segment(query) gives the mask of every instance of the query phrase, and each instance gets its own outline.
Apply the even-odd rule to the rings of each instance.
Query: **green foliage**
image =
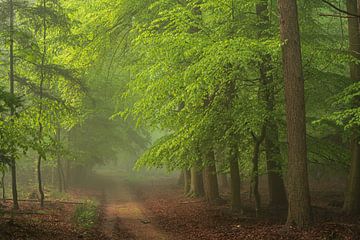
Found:
[[[86,201],[85,203],[80,205],[76,207],[74,214],[73,219],[75,223],[84,228],[90,228],[94,226],[97,222],[99,217],[99,213],[98,206],[95,202],[91,201]]]

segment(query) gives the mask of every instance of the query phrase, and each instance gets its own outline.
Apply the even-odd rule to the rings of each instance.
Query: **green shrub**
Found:
[[[91,201],[86,201],[85,203],[78,206],[75,210],[73,218],[76,224],[77,224],[82,227],[86,228],[90,228],[94,226],[94,225],[97,221],[99,217],[98,206],[95,202]]]

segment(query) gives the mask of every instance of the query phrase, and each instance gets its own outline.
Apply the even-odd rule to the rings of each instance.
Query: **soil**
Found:
[[[84,190],[73,190],[73,195],[82,198],[97,198],[101,204],[100,208],[101,214],[97,225],[90,230],[79,227],[74,224],[72,218],[76,205],[56,202],[47,203],[45,209],[40,209],[37,203],[22,202],[20,211],[14,212],[10,211],[10,202],[1,205],[0,209],[6,212],[0,215],[0,240],[74,240],[78,239],[93,240],[116,240],[120,239],[129,240],[133,239],[146,240],[218,239],[222,240],[229,239],[250,240],[262,239],[267,240],[296,239],[335,240],[360,239],[360,218],[342,215],[340,209],[342,197],[340,193],[335,191],[319,192],[313,192],[314,226],[304,231],[283,227],[286,219],[286,209],[269,209],[265,208],[257,216],[253,210],[253,202],[248,193],[243,189],[244,214],[234,214],[229,210],[228,193],[224,190],[222,196],[225,201],[220,205],[210,205],[203,199],[193,199],[183,196],[182,188],[176,185],[176,179],[166,178],[154,180],[130,180],[126,178],[97,176],[88,189]],[[263,202],[266,203],[266,194],[263,194]]]

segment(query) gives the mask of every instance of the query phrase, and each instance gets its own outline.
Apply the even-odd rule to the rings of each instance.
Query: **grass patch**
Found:
[[[82,204],[76,207],[73,218],[74,222],[78,225],[84,228],[90,228],[94,226],[97,222],[99,218],[98,204],[92,201],[89,200]]]

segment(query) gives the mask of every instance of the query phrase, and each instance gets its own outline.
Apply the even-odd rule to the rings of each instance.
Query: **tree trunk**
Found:
[[[219,183],[220,189],[229,189],[229,184],[228,177],[226,173],[221,173],[218,175],[219,181]]]
[[[191,175],[190,170],[186,169],[184,171],[184,192],[186,196],[190,191],[191,187]]]
[[[64,175],[62,167],[61,158],[60,150],[58,150],[57,153],[57,157],[56,162],[57,160],[57,167],[56,165],[57,170],[58,180],[58,188],[59,192],[63,192],[65,187],[64,186]],[[61,141],[61,129],[59,123],[57,128],[56,135],[56,140],[59,147],[60,147]]]
[[[239,169],[238,158],[238,148],[237,144],[233,144],[235,145],[231,146],[229,157],[230,166],[231,184],[231,202],[232,210],[236,212],[240,212],[242,211],[241,200],[241,186]]]
[[[204,190],[202,173],[203,172],[199,171],[197,167],[192,167],[191,170],[191,184],[190,195],[194,197],[199,197],[204,196]]]
[[[305,104],[304,89],[304,81],[302,67],[302,62],[300,38],[297,4],[296,0],[278,0],[280,16],[280,27],[283,55],[283,67],[285,83],[285,97],[287,128],[288,152],[288,187],[289,201],[287,225],[294,225],[300,228],[308,227],[311,222],[311,213],[310,198],[308,178],[307,159],[306,136]]]
[[[265,146],[266,162],[268,178],[269,198],[269,207],[278,207],[287,206],[287,198],[286,194],[285,185],[282,176],[282,169],[280,163],[282,157],[280,152],[279,143],[278,128],[276,122],[271,120],[267,123],[267,127],[265,141]]]
[[[267,168],[268,178],[269,200],[269,207],[279,207],[287,205],[287,200],[285,186],[281,173],[282,171],[280,163],[281,159],[281,154],[279,146],[279,138],[278,127],[274,116],[275,104],[275,97],[274,80],[271,72],[273,68],[271,56],[269,54],[265,54],[262,58],[259,68],[260,70],[261,98],[266,105],[266,110],[268,114],[266,122],[265,145],[266,164]],[[269,30],[271,26],[270,21],[268,7],[268,0],[262,0],[256,7],[256,12],[259,19],[258,26],[260,30],[259,35],[260,38],[269,38]]]
[[[42,178],[41,169],[41,165],[42,159],[41,155],[39,155],[38,160],[37,168],[38,184],[38,188],[40,196],[40,206],[43,207],[44,207],[44,200],[45,198],[43,188]]]
[[[254,140],[254,144],[253,157],[252,161],[253,165],[251,183],[251,187],[252,193],[255,199],[255,207],[256,215],[257,217],[261,206],[261,199],[259,191],[259,168],[260,148],[262,141],[263,143],[265,131],[265,127],[264,127],[262,132],[262,136],[258,139],[255,135],[253,136]]]
[[[61,161],[58,157],[57,162],[57,166],[58,182],[58,188],[59,192],[63,192],[64,190],[63,172],[62,171]]]
[[[10,61],[10,71],[9,75],[10,83],[10,94],[14,96],[14,76],[15,78],[14,69],[14,64],[15,66],[14,59],[14,20],[15,16],[14,11],[14,4],[12,0],[9,0],[9,5],[10,27],[9,32],[10,30],[10,57],[9,55]],[[18,199],[17,186],[17,178],[16,165],[15,156],[11,156],[11,169],[12,189],[13,207],[15,210],[19,209]],[[15,110],[13,106],[11,106],[11,116],[15,115]]]
[[[204,175],[204,180],[205,194],[208,202],[213,202],[211,203],[217,202],[220,198],[218,184],[217,178],[217,174],[215,162],[215,158],[214,151],[211,150],[207,155],[207,161],[210,163],[204,168],[203,177]]]
[[[43,94],[45,78],[45,65],[47,49],[46,41],[47,33],[46,17],[44,15],[43,20],[43,50],[41,64],[41,72],[39,90],[40,91],[39,96],[39,115],[38,119],[39,129],[39,146],[42,146],[43,130],[42,118],[43,112]],[[45,154],[42,149],[38,153],[37,175],[38,177],[38,188],[40,196],[40,203],[41,207],[44,207],[44,200],[45,198],[43,189],[42,176],[41,170],[42,158],[43,154]],[[43,8],[46,9],[46,0],[43,0]]]
[[[352,154],[351,163],[351,167],[348,182],[347,191],[345,195],[345,199],[343,209],[345,213],[350,214],[360,214],[360,147],[359,143],[360,139],[358,130],[354,129],[354,131],[351,142],[351,150]],[[360,61],[360,32],[359,19],[354,17],[355,18],[349,18],[348,21],[350,51],[353,57]],[[355,83],[360,81],[360,65],[355,63],[350,63],[350,76],[353,82]],[[347,0],[347,12],[354,14],[358,14],[359,12],[358,2],[355,0]],[[360,103],[360,99],[358,98],[354,100],[354,105],[358,107]]]
[[[185,181],[185,177],[184,179],[185,175],[185,171],[187,170],[182,170],[179,175],[178,179],[177,184],[180,186],[184,185]]]
[[[6,196],[5,181],[5,170],[3,170],[2,173],[1,181],[2,187],[2,199],[4,203],[6,200]]]

